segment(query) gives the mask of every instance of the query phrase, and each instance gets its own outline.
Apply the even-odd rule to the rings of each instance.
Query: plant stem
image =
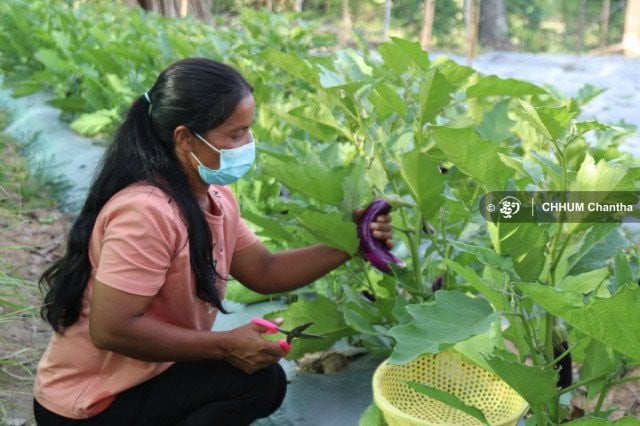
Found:
[[[595,417],[599,416],[605,398],[607,393],[610,386],[611,377],[609,375],[605,380],[604,385],[603,383],[602,389],[599,395],[598,400],[594,408],[593,415]]]

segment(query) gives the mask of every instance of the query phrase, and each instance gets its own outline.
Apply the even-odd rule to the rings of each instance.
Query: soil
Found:
[[[20,312],[8,306],[0,305],[0,379],[0,425],[12,426],[33,425],[32,404],[32,390],[34,373],[39,359],[51,335],[51,329],[40,318],[37,308]],[[46,266],[62,252],[65,237],[71,219],[56,210],[40,210],[19,216],[7,218],[0,216],[0,251],[2,255],[2,266],[9,276],[23,279],[14,298],[17,303],[30,306],[40,306],[42,298],[36,283],[39,276]],[[605,400],[604,407],[616,408],[610,416],[611,421],[628,414],[640,418],[640,381],[633,381],[614,387]],[[309,372],[332,374],[342,369],[347,361],[334,352],[327,352],[301,361],[300,368]],[[593,407],[596,401],[587,401],[583,393],[578,389],[573,400],[573,415],[579,418],[584,412],[585,406]],[[629,371],[629,375],[640,375],[640,369]],[[6,300],[4,283],[2,283],[2,295]]]
[[[1,259],[0,280],[4,272],[11,277],[18,277],[21,281],[16,287],[0,281],[1,291],[0,299],[8,299],[20,305],[33,307],[27,310],[17,310],[11,306],[0,305],[0,377],[0,425],[13,426],[35,424],[32,413],[32,390],[34,374],[39,359],[51,335],[51,328],[40,319],[38,307],[43,301],[37,285],[39,275],[53,259],[60,255],[69,223],[69,218],[54,210],[40,210],[22,215],[0,216],[0,249]]]

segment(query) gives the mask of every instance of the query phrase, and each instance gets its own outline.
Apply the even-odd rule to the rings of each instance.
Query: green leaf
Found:
[[[83,114],[69,125],[73,130],[82,135],[94,135],[104,131],[116,122],[119,118],[115,110],[110,110],[102,109],[91,113]]]
[[[606,373],[610,374],[615,368],[616,360],[612,349],[600,342],[594,339],[589,339],[590,343],[585,350],[585,353],[589,354],[585,359],[580,369],[580,381],[594,379]],[[604,390],[603,386],[608,378],[607,375],[598,380],[590,381],[586,384],[588,392],[587,398],[591,399]]]
[[[619,352],[636,361],[640,361],[640,308],[640,287],[636,286],[623,288],[619,292],[607,299],[594,299],[589,303],[585,304],[582,294],[576,291],[564,291],[533,284],[519,284],[518,288],[526,295],[550,313],[563,319],[569,324],[585,334],[604,343]]]
[[[500,311],[505,310],[507,306],[502,292],[492,288],[483,281],[471,267],[464,266],[450,259],[446,259],[445,264],[450,267],[469,284],[475,288],[479,292],[493,305],[494,309]]]
[[[526,282],[535,282],[538,278],[543,269],[546,262],[545,251],[545,247],[548,239],[545,232],[545,228],[535,223],[517,223],[501,222],[497,224],[487,224],[491,228],[495,228],[498,240],[493,242],[497,253],[510,255],[513,262],[513,267],[515,271],[522,280]]]
[[[338,135],[349,137],[348,133],[338,123],[329,108],[324,104],[317,104],[313,105],[306,105],[289,110],[286,114],[280,116],[293,125],[307,132],[312,136],[322,141],[331,141]]]
[[[514,126],[515,122],[509,118],[509,105],[508,101],[501,101],[494,106],[491,110],[485,113],[481,124],[476,127],[477,132],[483,139],[492,141],[494,144],[498,145],[511,136],[511,128]]]
[[[409,41],[394,37],[391,37],[391,41],[380,45],[378,50],[382,57],[386,67],[394,71],[396,75],[401,75],[408,70],[411,65],[416,65],[425,71],[429,68],[430,63],[427,52],[422,49],[419,43]]]
[[[290,305],[286,309],[270,313],[264,317],[270,320],[280,317],[285,319],[282,329],[288,330],[308,322],[315,322],[306,332],[324,336],[324,338],[316,339],[294,339],[292,343],[292,349],[286,358],[291,359],[298,359],[306,353],[322,351],[332,346],[337,340],[354,334],[353,330],[345,323],[336,303],[323,296],[318,296],[312,300],[301,299]],[[275,335],[275,338],[280,339],[282,335]]]
[[[574,183],[571,188],[572,191],[602,192],[617,191],[635,191],[635,184],[633,178],[627,169],[620,165],[609,165],[606,161],[601,160],[596,164],[594,158],[587,154],[579,169]]]
[[[386,120],[392,113],[396,113],[400,118],[404,118],[407,113],[407,108],[404,100],[387,84],[381,81],[375,84],[367,97],[373,106],[380,120]]]
[[[396,364],[402,364],[407,363],[423,354],[440,352],[453,345],[474,336],[486,333],[498,318],[498,314],[494,312],[488,302],[484,299],[468,297],[459,292],[442,290],[435,293],[435,304],[408,305],[407,310],[414,319],[413,323],[392,328],[389,333],[397,342],[389,362]]]
[[[567,276],[559,283],[558,288],[567,291],[578,291],[583,294],[589,294],[598,288],[610,275],[609,269],[605,267],[586,272],[576,275]]]
[[[439,72],[437,68],[430,68],[422,77],[419,94],[420,116],[420,126],[429,122],[433,122],[438,115],[451,101],[451,93],[455,90],[455,86],[449,83],[443,75]]]
[[[481,79],[475,84],[469,87],[466,92],[467,98],[483,97],[488,96],[504,96],[517,97],[529,95],[537,95],[548,94],[545,90],[531,83],[524,81],[510,78],[506,79],[499,78],[495,75],[491,75]]]
[[[458,241],[449,241],[449,244],[462,251],[475,255],[479,261],[487,265],[492,266],[502,271],[510,272],[514,272],[512,260],[509,257],[500,255],[490,248],[466,244]]]
[[[249,304],[258,303],[264,301],[271,300],[273,296],[271,295],[264,295],[253,291],[244,286],[238,282],[234,280],[229,280],[225,294],[225,299],[244,304]]]
[[[500,351],[496,351],[499,356],[488,358],[487,361],[493,371],[514,390],[524,398],[535,411],[542,410],[544,406],[549,405],[553,400],[557,398],[557,373],[551,368],[547,369],[540,367],[532,366],[528,366],[519,362],[507,360],[507,356],[503,355]]]
[[[426,385],[411,381],[408,381],[407,384],[416,391],[436,400],[446,404],[475,418],[488,426],[490,424],[480,409],[474,406],[467,405],[460,399],[456,396],[448,392],[443,391]]]
[[[337,248],[353,256],[358,251],[359,241],[357,237],[356,224],[353,222],[348,222],[344,221],[339,213],[335,212],[320,212],[309,210],[305,210],[297,218],[298,222],[317,239],[318,242]]]
[[[444,202],[443,192],[446,179],[444,175],[438,169],[439,162],[421,151],[413,151],[404,155],[401,160],[401,172],[404,179],[409,187],[413,197],[420,209],[422,215],[425,220],[432,220],[436,215]]]
[[[545,139],[549,140],[553,139],[552,138],[551,134],[545,125],[538,112],[530,103],[519,99],[517,104],[512,110],[517,116],[530,125],[542,135]]]
[[[570,112],[567,107],[541,107],[537,109],[540,118],[545,127],[548,131],[552,139],[558,139],[567,132],[572,119],[575,117],[575,112]]]
[[[445,127],[432,127],[433,133],[436,144],[444,153],[446,157],[464,173],[471,177],[476,179],[490,190],[502,190],[508,178],[513,174],[512,170],[503,163],[499,157],[497,147],[490,142],[481,140],[477,133],[471,128],[456,129]]]
[[[372,403],[364,412],[360,418],[359,422],[359,426],[386,426],[387,424],[384,419],[383,413],[377,406],[375,403]]]
[[[634,283],[633,274],[628,259],[623,251],[619,251],[615,259],[615,270],[616,284],[618,288],[630,283]]]
[[[263,173],[276,179],[289,188],[300,193],[320,201],[336,206],[340,204],[343,199],[342,181],[344,176],[343,172],[313,164],[304,164],[295,158],[289,158],[285,161],[271,157],[263,159]]]
[[[34,56],[36,59],[44,65],[46,69],[59,74],[66,73],[70,72],[72,68],[68,65],[66,61],[59,57],[57,53],[53,50],[47,49],[41,49],[36,52]]]

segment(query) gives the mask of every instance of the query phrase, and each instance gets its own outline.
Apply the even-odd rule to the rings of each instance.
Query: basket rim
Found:
[[[378,365],[372,378],[372,390],[374,402],[383,413],[387,412],[395,417],[400,418],[405,421],[426,426],[442,426],[441,424],[429,422],[410,415],[399,409],[384,396],[377,385],[378,381],[388,365],[397,365],[389,363],[389,357]],[[526,400],[520,396],[523,400],[522,406],[516,415],[503,419],[496,423],[491,423],[491,426],[505,426],[522,417],[527,412],[530,407]],[[450,353],[461,362],[470,363],[455,353]],[[416,358],[426,357],[438,355],[439,354],[424,354]]]

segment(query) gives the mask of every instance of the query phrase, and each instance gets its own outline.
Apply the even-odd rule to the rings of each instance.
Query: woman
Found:
[[[42,315],[56,330],[40,362],[34,389],[34,414],[39,424],[152,425],[242,425],[270,414],[281,405],[286,389],[286,378],[278,362],[284,354],[279,344],[262,338],[263,327],[251,323],[226,332],[211,332],[217,311],[224,311],[221,301],[229,274],[249,288],[260,293],[284,292],[306,285],[350,259],[346,252],[320,245],[270,254],[240,217],[237,203],[227,185],[249,170],[256,152],[250,129],[256,110],[251,87],[239,73],[228,66],[206,59],[183,59],[162,72],[150,91],[135,101],[109,147],[82,210],[71,229],[66,254],[43,273],[40,283],[48,288]],[[372,226],[374,236],[391,244],[389,218],[381,216]]]

